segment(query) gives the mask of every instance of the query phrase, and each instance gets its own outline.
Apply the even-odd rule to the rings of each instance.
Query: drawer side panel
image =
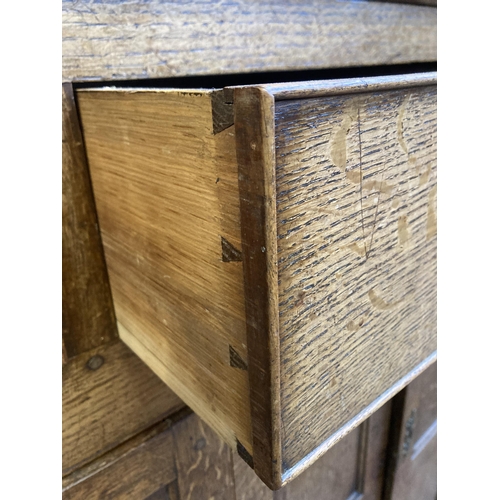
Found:
[[[235,449],[238,441],[248,452],[252,453],[244,302],[236,160],[234,144],[234,127],[229,127],[217,134],[213,133],[212,108],[212,92],[192,91],[120,90],[80,91],[79,102],[86,146],[106,259],[121,337],[184,401],[216,430]]]

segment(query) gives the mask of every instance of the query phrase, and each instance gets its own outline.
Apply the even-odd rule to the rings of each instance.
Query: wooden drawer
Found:
[[[240,87],[212,90],[112,88],[81,90],[77,95],[105,253],[121,338],[189,405],[234,448],[269,486],[276,489],[294,477],[366,418],[436,359],[436,74],[429,74]]]

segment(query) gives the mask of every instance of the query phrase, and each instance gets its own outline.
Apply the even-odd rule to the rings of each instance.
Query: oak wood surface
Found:
[[[424,73],[404,74],[357,78],[343,78],[324,80],[315,80],[296,82],[270,83],[258,86],[273,96],[275,101],[302,99],[308,98],[327,97],[336,95],[351,94],[389,90],[412,87],[434,85],[437,77],[437,72],[426,72]],[[234,91],[239,88],[254,88],[255,84],[227,87],[223,90],[226,102],[234,102]]]
[[[435,359],[436,156],[436,87],[422,84],[434,81],[435,73],[391,79],[372,79],[361,83],[332,82],[332,96],[312,97],[300,90],[300,99],[275,100],[265,87],[239,87],[232,89],[235,126],[230,125],[232,113],[218,91],[199,90],[117,89],[79,91],[82,120],[121,338],[252,466],[269,487],[277,488],[292,479],[375,411]],[[288,92],[280,87],[281,96],[297,96],[297,85]],[[344,88],[355,88],[355,94],[344,94]]]
[[[63,81],[116,80],[263,71],[361,66],[436,61],[436,9],[421,6],[372,2],[349,2],[325,0],[286,2],[239,0],[227,2],[197,0],[189,3],[158,0],[136,2],[105,0],[65,0],[63,4]]]
[[[201,499],[234,500],[234,479],[231,449],[218,437],[216,433],[198,418],[193,415],[177,424],[172,430],[175,444],[175,457],[180,500]]]
[[[274,134],[274,101],[269,93],[259,88],[237,88],[235,92],[234,112],[240,203],[245,302],[248,352],[253,441],[253,466],[258,475],[272,488],[281,483],[281,472],[275,465],[280,462],[281,453],[279,373],[278,302],[276,283],[277,279],[276,202]]]
[[[97,347],[117,337],[117,332],[112,301],[99,232],[95,207],[89,175],[87,161],[71,84],[63,84],[62,91],[62,168],[62,261],[63,363],[69,358]]]
[[[176,480],[176,470],[173,451],[173,437],[171,432],[166,431],[134,449],[95,474],[85,479],[63,491],[63,500],[90,500],[107,498],[115,500],[124,499],[145,499],[163,489]]]
[[[234,127],[228,127],[216,134],[220,127],[212,108],[214,91],[172,91],[130,90],[110,91],[79,91],[79,104],[107,262],[121,337],[188,405],[208,422],[236,449],[238,441],[251,455],[252,450],[247,363],[242,263],[234,257],[240,249],[239,203],[234,142]],[[227,244],[235,251],[227,253]]]
[[[117,340],[71,359],[63,368],[62,413],[63,445],[62,450],[63,476],[70,473],[152,425],[184,407],[184,403],[159,379],[121,341]]]
[[[391,421],[392,430],[388,447],[388,461],[386,467],[386,478],[384,496],[384,500],[434,500],[437,493],[437,363],[436,362],[395,397],[393,405],[394,409]]]
[[[345,96],[276,102],[276,131],[279,295],[280,299],[280,344],[283,469],[290,469],[341,428],[421,363],[430,364],[436,348],[436,88],[432,86]]]

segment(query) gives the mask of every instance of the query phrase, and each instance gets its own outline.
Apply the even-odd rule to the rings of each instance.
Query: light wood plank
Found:
[[[437,20],[436,9],[426,7],[375,2],[349,2],[325,0],[286,2],[255,2],[251,0],[238,0],[228,3],[214,0],[185,2],[154,0],[150,2],[76,0],[63,2],[63,81],[114,80],[214,74],[242,73],[262,71],[346,67],[436,61]]]
[[[62,414],[63,442],[63,477],[150,426],[184,407],[184,403],[167,387],[120,340],[111,343],[69,360],[63,367],[63,410]]]
[[[228,127],[216,134],[212,102],[216,94],[210,91],[109,91],[80,91],[79,103],[109,274],[121,336],[176,393],[236,449],[238,441],[251,455],[252,449],[247,361],[242,263],[235,258],[229,258],[223,239],[234,248],[233,257],[240,249],[239,203],[233,127]]]

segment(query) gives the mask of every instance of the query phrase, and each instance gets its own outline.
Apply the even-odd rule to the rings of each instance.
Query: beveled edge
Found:
[[[437,82],[437,72],[427,72],[425,73],[419,73],[370,77],[362,78],[352,78],[329,80],[316,80],[301,82],[278,83],[261,85],[258,87],[266,91],[274,97],[275,101],[333,96],[338,95],[399,89],[402,88],[435,85]],[[255,84],[254,86],[242,86],[226,87],[224,90],[226,102],[233,102],[235,89],[246,88],[256,88]]]
[[[437,360],[437,351],[435,351],[382,394],[363,410],[328,438],[296,464],[282,474],[280,487],[285,485],[300,474],[328,451],[338,442],[368,418],[411,382]]]
[[[248,362],[253,442],[253,461],[255,473],[272,489],[281,488],[281,436],[279,339],[277,253],[275,134],[274,97],[264,89],[257,87],[237,88],[234,93],[234,117],[240,200],[241,228],[248,355]]]

